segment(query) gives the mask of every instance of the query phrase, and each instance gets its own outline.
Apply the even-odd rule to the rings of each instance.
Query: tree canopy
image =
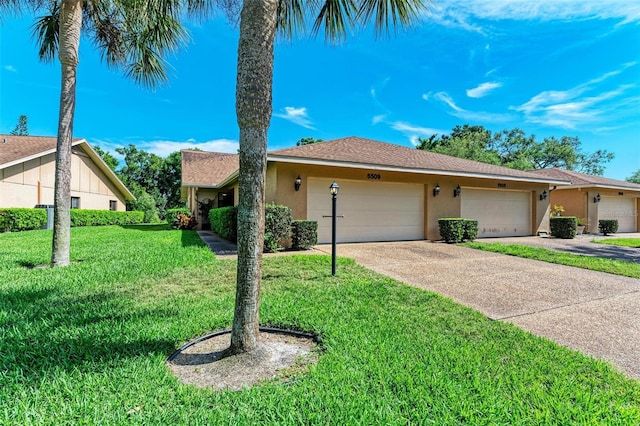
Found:
[[[532,170],[553,167],[577,171],[593,175],[603,175],[605,164],[613,159],[614,154],[604,150],[598,150],[592,153],[587,153],[582,150],[579,138],[574,136],[548,137],[539,142],[534,135],[528,135],[522,130],[518,128],[493,133],[482,126],[471,126],[466,124],[462,126],[455,126],[450,135],[433,135],[428,138],[420,138],[416,148],[438,153],[521,170]]]
[[[316,143],[323,142],[323,139],[316,139],[312,137],[303,137],[296,142],[296,146],[300,146],[312,144]]]
[[[640,169],[638,169],[629,177],[625,179],[629,182],[640,184]]]
[[[17,123],[15,127],[10,133],[11,135],[22,136],[27,136],[29,135],[28,128],[28,117],[25,115],[20,115],[18,119]]]

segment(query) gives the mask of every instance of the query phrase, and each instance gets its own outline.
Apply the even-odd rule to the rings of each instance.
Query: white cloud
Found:
[[[191,138],[184,141],[180,141],[158,140],[129,142],[131,141],[115,142],[108,140],[97,140],[93,139],[89,141],[92,146],[98,146],[116,157],[120,161],[124,160],[123,156],[116,152],[117,148],[124,147],[133,144],[139,149],[155,154],[163,158],[176,151],[196,148],[204,151],[230,153],[237,153],[239,146],[238,141],[227,139],[216,139],[202,142],[198,142]]]
[[[399,131],[407,136],[412,145],[417,146],[419,142],[418,139],[420,137],[428,137],[434,134],[442,134],[449,133],[445,130],[418,126],[412,124],[400,121],[395,121],[397,122],[390,123],[392,129]]]
[[[467,89],[466,92],[467,96],[473,98],[480,98],[485,96],[495,89],[502,87],[502,83],[494,82],[485,82],[472,89]]]
[[[493,123],[506,122],[512,120],[514,117],[510,114],[494,113],[479,111],[472,111],[466,110],[458,106],[450,96],[445,92],[439,92],[433,95],[433,98],[443,103],[450,108],[449,114],[463,119],[470,122],[483,123]]]
[[[312,122],[309,118],[307,112],[306,107],[302,107],[298,108],[286,106],[283,112],[272,114],[276,117],[282,118],[300,126],[308,129],[315,130]]]
[[[478,26],[470,22],[473,18],[477,18],[495,21],[506,20],[535,21],[546,21],[590,19],[618,19],[625,23],[640,21],[640,3],[627,0],[609,0],[605,1],[587,0],[537,0],[533,1],[513,0],[453,0],[445,3],[440,7],[433,8],[433,15],[440,24],[448,26],[453,26],[470,31],[483,32]]]
[[[387,117],[387,115],[385,114],[379,114],[381,115],[377,115],[372,118],[372,124],[377,124],[384,121]]]
[[[3,68],[7,71],[16,73],[18,72],[16,68],[14,66],[10,65],[5,65]]]
[[[635,88],[636,84],[622,84],[613,89],[599,89],[599,84],[621,73],[628,68],[634,66],[636,63],[626,63],[620,69],[609,72],[567,90],[561,91],[550,90],[539,93],[523,104],[512,108],[512,109],[523,113],[525,118],[529,122],[550,126],[571,129],[577,128],[582,125],[593,125],[601,121],[616,119],[616,114],[624,115],[638,107],[638,97],[624,97],[629,90]]]

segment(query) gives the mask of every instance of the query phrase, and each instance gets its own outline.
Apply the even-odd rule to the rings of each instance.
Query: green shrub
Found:
[[[153,196],[143,191],[136,196],[136,200],[127,202],[127,210],[135,211],[139,211],[143,212],[143,223],[157,223],[161,222],[155,200]]]
[[[306,250],[317,244],[317,229],[318,225],[317,221],[305,220],[296,220],[292,222],[292,250]]]
[[[189,218],[191,218],[191,212],[188,208],[184,207],[182,208],[178,208],[168,209],[166,212],[166,222],[174,228],[178,228],[183,229],[185,228],[180,228],[180,224],[179,215],[185,215]]]
[[[40,229],[47,223],[47,210],[39,208],[38,209],[28,208],[7,208],[5,209],[0,209],[0,232],[12,232],[30,230]]]
[[[175,228],[182,230],[192,230],[196,228],[198,224],[197,220],[194,215],[193,217],[183,213],[179,213],[177,218],[177,222]]]
[[[232,242],[237,242],[237,207],[233,206],[226,207],[211,209],[209,212],[209,220],[213,231],[221,237]]]
[[[441,238],[448,243],[456,243],[462,241],[464,234],[464,223],[465,219],[459,218],[442,218],[438,220],[438,221]]]
[[[572,239],[576,236],[577,228],[577,218],[570,216],[560,216],[556,217],[550,217],[550,231],[552,236],[559,238],[568,239]]]
[[[264,251],[268,253],[276,252],[291,236],[292,213],[291,208],[283,205],[267,204],[265,207],[265,230]]]
[[[89,226],[122,225],[135,224],[142,223],[144,216],[144,212],[134,211],[124,211],[98,210],[73,209],[70,211],[71,227]]]
[[[469,241],[473,241],[477,238],[478,234],[478,221],[471,219],[463,219],[463,240]]]
[[[614,219],[609,219],[611,220],[599,220],[599,229],[602,234],[606,235],[617,232],[619,224],[618,225],[618,220]]]

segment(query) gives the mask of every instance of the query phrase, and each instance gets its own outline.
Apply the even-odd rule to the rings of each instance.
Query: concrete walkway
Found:
[[[423,241],[408,242],[339,244],[337,248],[338,256],[353,258],[361,265],[417,287],[438,293],[480,311],[492,319],[511,322],[526,330],[587,354],[611,362],[631,377],[640,380],[640,280],[576,268],[475,250],[448,244]],[[315,248],[326,253],[332,252],[330,245],[320,245]]]
[[[209,247],[211,251],[215,253],[217,257],[231,257],[237,255],[237,246],[233,243],[226,240],[220,237],[215,233],[211,231],[207,230],[199,230],[198,234],[204,243]]]

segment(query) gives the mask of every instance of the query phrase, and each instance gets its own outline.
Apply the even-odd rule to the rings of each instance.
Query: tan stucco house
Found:
[[[618,233],[637,232],[640,228],[640,218],[638,214],[640,207],[640,185],[633,183],[554,168],[535,170],[536,175],[570,182],[570,186],[559,186],[551,190],[549,195],[550,205],[564,206],[564,216],[575,216],[586,220],[586,233],[599,233],[598,221],[602,219],[617,219],[619,226]]]
[[[340,187],[338,197],[338,242],[440,239],[437,219],[445,217],[465,217],[479,220],[479,237],[491,237],[535,235],[539,230],[548,228],[549,199],[541,199],[540,195],[552,187],[569,183],[564,180],[448,156],[358,137],[349,137],[340,139],[269,152],[266,185],[266,201],[291,206],[294,219],[317,220],[319,243],[330,242],[331,205],[330,184],[335,181]],[[197,214],[199,223],[204,219],[200,209],[203,200],[209,201],[211,206],[237,204],[238,155],[184,150],[182,154],[182,193],[192,211]]]
[[[0,207],[21,207],[32,208],[38,205],[53,205],[54,199],[56,137],[0,135]],[[72,167],[71,186],[72,208],[126,211],[126,201],[136,199],[133,195],[88,143],[85,139],[73,139],[72,144]]]

